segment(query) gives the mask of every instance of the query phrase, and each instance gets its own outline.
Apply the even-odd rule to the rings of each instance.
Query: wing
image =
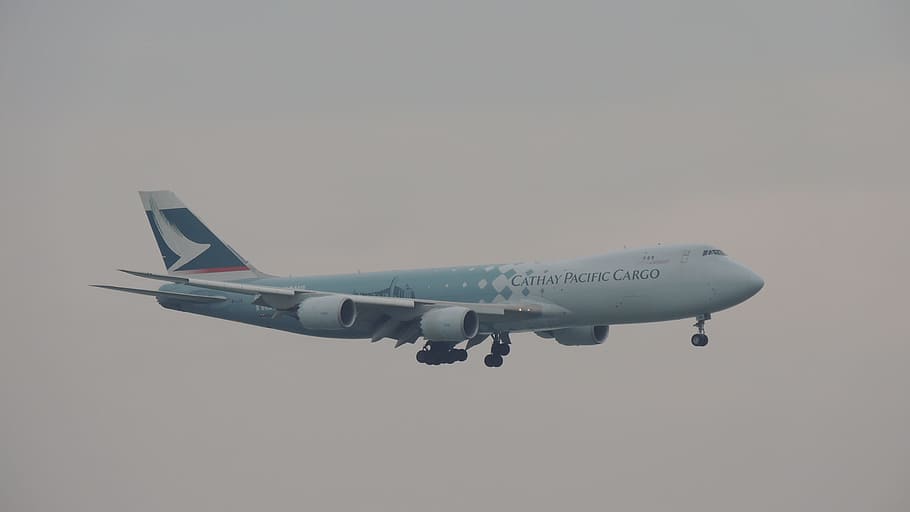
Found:
[[[226,301],[227,297],[190,294],[141,289],[107,285],[90,285],[95,287],[100,288],[131,293],[143,295],[154,296],[158,298],[165,298],[178,300],[186,302],[201,303],[213,303]]]
[[[438,308],[454,306],[460,306],[473,310],[480,318],[481,322],[495,323],[507,318],[532,318],[548,313],[554,313],[564,311],[559,306],[539,303],[472,303],[360,295],[232,282],[215,281],[186,277],[125,270],[120,271],[139,277],[164,281],[213,290],[251,295],[255,297],[253,303],[274,308],[277,311],[292,311],[304,300],[309,297],[326,296],[343,296],[352,300],[358,307],[374,313],[378,321],[372,336],[374,341],[387,337],[397,337],[399,344],[416,341],[420,334],[419,330],[408,329],[406,324],[418,318],[428,311]]]

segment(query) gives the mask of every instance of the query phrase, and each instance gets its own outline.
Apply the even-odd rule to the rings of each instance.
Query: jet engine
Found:
[[[337,295],[328,295],[304,299],[297,308],[297,317],[304,328],[318,330],[337,330],[351,327],[356,322],[357,312],[356,304],[350,298]]]
[[[559,344],[567,346],[585,346],[602,344],[608,336],[610,326],[600,325],[595,326],[566,328],[549,331],[539,331],[535,334],[544,338],[555,338]]]
[[[433,309],[422,315],[420,325],[423,336],[432,341],[442,341],[457,342],[471,338],[477,335],[479,327],[479,321],[476,312],[468,308],[457,306],[452,306],[437,309]]]

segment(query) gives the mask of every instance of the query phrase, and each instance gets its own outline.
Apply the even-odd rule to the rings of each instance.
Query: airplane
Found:
[[[690,339],[695,348],[708,345],[704,323],[717,313],[748,300],[765,285],[761,277],[714,246],[701,244],[665,245],[617,251],[597,256],[546,262],[529,262],[282,278],[261,272],[214,234],[171,190],[138,192],[164,263],[166,273],[120,270],[133,276],[167,282],[156,290],[107,285],[91,286],[155,297],[164,308],[312,336],[344,339],[395,340],[395,348],[425,340],[415,359],[421,364],[436,365],[466,361],[469,350],[491,337],[492,343],[483,363],[488,367],[500,367],[511,350],[511,333],[531,332],[565,346],[592,346],[605,343],[611,325],[645,323],[694,318],[697,331]]]

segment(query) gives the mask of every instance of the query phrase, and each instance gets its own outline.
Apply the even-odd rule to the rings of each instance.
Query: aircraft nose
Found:
[[[754,272],[748,269],[744,269],[743,283],[747,291],[747,296],[751,297],[760,291],[765,284],[763,278]]]
[[[711,304],[718,311],[739,304],[755,295],[764,285],[764,280],[752,270],[737,262],[726,260],[723,265],[717,265],[717,272],[711,282],[713,292]]]

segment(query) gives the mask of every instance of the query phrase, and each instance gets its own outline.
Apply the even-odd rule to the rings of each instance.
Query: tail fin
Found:
[[[172,191],[139,191],[140,197],[168,273],[172,275],[182,275],[206,273],[208,279],[228,281],[265,276],[210,231],[182,202]]]

